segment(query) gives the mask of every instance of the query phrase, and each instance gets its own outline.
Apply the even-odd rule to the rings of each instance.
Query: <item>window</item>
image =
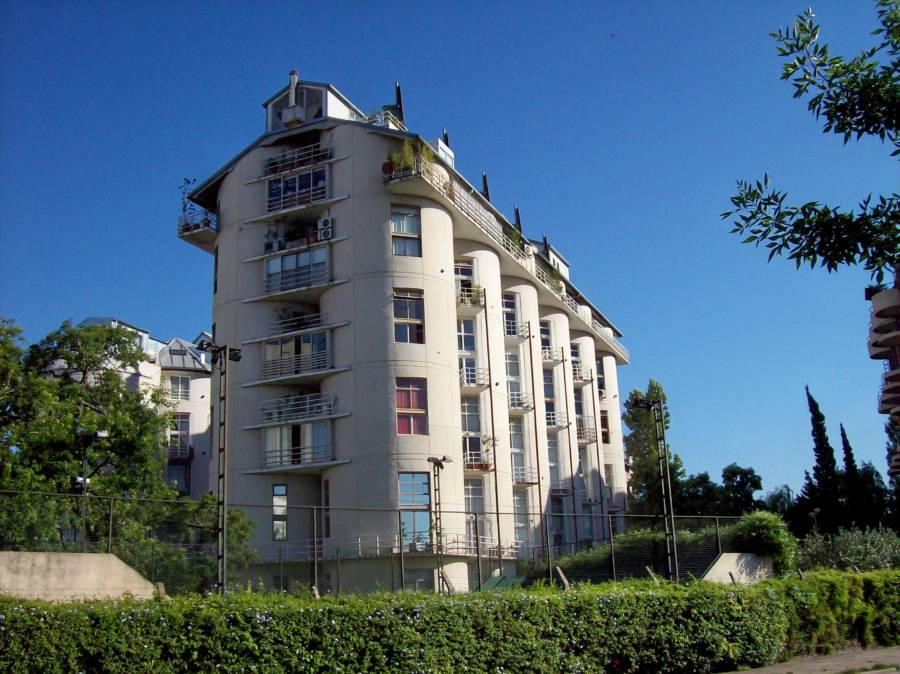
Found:
[[[318,247],[299,252],[266,259],[266,271],[265,288],[267,293],[280,292],[329,282],[328,247]]]
[[[608,493],[611,494],[615,484],[614,479],[614,468],[613,464],[605,464],[604,469],[604,477],[605,485],[608,489]]]
[[[169,379],[170,390],[169,395],[170,400],[190,400],[190,376],[171,376]]]
[[[478,396],[466,396],[461,399],[461,417],[462,443],[464,459],[467,463],[486,463],[487,459],[482,456],[481,437],[481,426]]]
[[[458,358],[459,369],[462,374],[462,382],[467,385],[477,385],[479,380],[476,364],[476,359],[471,356],[462,356]]]
[[[528,542],[529,527],[530,523],[529,519],[528,496],[526,491],[516,491],[514,494],[514,505],[515,539],[517,545],[522,546],[527,546]]]
[[[551,484],[551,488],[556,486],[560,482],[559,465],[558,438],[555,434],[548,434],[547,440],[548,446],[548,462]]]
[[[319,332],[290,337],[268,340],[265,344],[265,356],[263,366],[263,374],[265,378],[283,376],[326,369],[330,366],[328,352],[328,336],[326,332]]]
[[[398,477],[398,504],[405,509],[400,512],[401,526],[401,533],[403,544],[417,550],[423,550],[430,540],[430,497],[429,474],[425,472],[399,472]]]
[[[392,206],[391,221],[392,247],[393,255],[404,256],[421,257],[421,231],[420,212],[418,208],[405,208]]]
[[[574,408],[577,419],[583,417],[584,413],[584,409],[582,391],[583,390],[575,388],[574,391]]]
[[[283,541],[287,540],[287,489],[286,485],[277,484],[272,487],[272,514],[273,536],[273,541]]]
[[[475,352],[475,333],[474,320],[470,319],[458,319],[457,324],[458,350],[464,352]]]
[[[583,376],[583,372],[581,364],[580,351],[578,345],[572,343],[570,351],[572,368],[574,378],[578,379]]]
[[[267,466],[280,466],[294,464],[320,463],[333,459],[330,436],[331,422],[327,420],[301,424],[269,427],[264,429],[264,457]]]
[[[605,410],[600,410],[600,423],[601,429],[602,443],[606,444],[610,444],[610,433],[608,412]]]
[[[423,435],[428,435],[427,418],[427,401],[426,380],[418,378],[397,378],[396,383],[397,433]]]
[[[597,354],[596,361],[596,368],[597,386],[601,389],[605,388],[605,376],[603,364],[603,358],[601,354]]]
[[[465,509],[466,513],[473,514],[479,514],[483,513],[485,509],[484,498],[484,485],[483,480],[479,478],[469,479],[464,480],[464,489]]]
[[[174,453],[177,455],[185,454],[183,458],[187,458],[187,452],[190,445],[190,413],[173,413],[172,425],[169,432],[169,441],[170,457]]]
[[[297,174],[275,178],[268,181],[267,204],[267,212],[274,212],[306,204],[326,198],[328,193],[327,182],[327,172],[325,167],[320,167]]]
[[[554,376],[552,370],[545,370],[543,373],[543,379],[544,397],[548,405],[555,405],[555,395]],[[549,406],[547,411],[550,411]]]
[[[518,336],[518,328],[516,304],[516,295],[511,293],[505,293],[502,298],[505,333],[508,336]]]
[[[510,419],[509,428],[511,459],[511,464],[514,480],[520,480],[526,478],[526,458],[524,452],[524,428],[522,419]]]
[[[519,354],[517,350],[505,352],[505,361],[507,380],[507,388],[510,401],[514,403],[521,399],[521,376]]]
[[[551,327],[549,321],[540,321],[540,330],[541,348],[552,348]]]
[[[474,286],[474,267],[472,263],[465,261],[455,261],[454,271],[456,287],[457,292],[464,291],[470,291]]]
[[[424,304],[423,291],[411,289],[395,289],[393,295],[394,328],[395,342],[424,344],[425,340],[424,327]]]
[[[183,463],[175,464],[169,463],[166,468],[166,482],[177,490],[180,495],[187,495],[190,490],[190,465]]]

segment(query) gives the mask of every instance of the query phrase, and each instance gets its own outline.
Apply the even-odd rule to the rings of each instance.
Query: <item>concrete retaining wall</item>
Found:
[[[722,553],[704,575],[702,580],[713,582],[729,584],[735,583],[742,584],[751,584],[772,577],[774,573],[773,563],[771,558],[757,555],[753,553]]]

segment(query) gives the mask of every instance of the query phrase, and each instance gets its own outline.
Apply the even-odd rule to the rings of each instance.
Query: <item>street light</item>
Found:
[[[665,435],[664,411],[663,402],[658,399],[640,399],[633,402],[633,407],[652,411],[655,424],[655,437],[657,444],[657,452],[659,463],[659,474],[663,513],[665,522],[667,554],[667,568],[670,580],[677,580],[679,576],[677,554],[674,514],[674,507],[672,497],[669,455]]]
[[[443,551],[442,532],[441,511],[440,488],[440,475],[446,464],[451,463],[453,459],[445,455],[441,457],[428,457],[427,461],[432,464],[432,468],[434,487],[435,515],[434,524],[436,543],[436,561],[439,573],[438,583],[439,593],[444,584],[443,571]]]

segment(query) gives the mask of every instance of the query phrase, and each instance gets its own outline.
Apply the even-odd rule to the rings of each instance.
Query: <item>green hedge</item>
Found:
[[[188,596],[160,602],[99,602],[57,605],[0,598],[0,672],[107,672],[254,671],[277,672],[709,672],[763,665],[790,653],[833,649],[849,642],[894,644],[900,631],[900,571],[881,571],[864,574],[826,573],[773,581],[749,589],[692,582],[679,585],[646,581],[576,587],[568,593],[546,587],[527,591],[447,597],[409,593],[316,600],[271,594],[238,594],[227,598]]]

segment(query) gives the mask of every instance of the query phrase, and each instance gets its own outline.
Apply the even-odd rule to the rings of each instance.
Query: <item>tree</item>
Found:
[[[765,508],[769,511],[783,516],[787,514],[794,505],[795,499],[789,486],[785,484],[778,487],[767,493],[764,498]]]
[[[720,507],[724,495],[722,487],[714,482],[706,471],[698,474],[692,475],[673,485],[674,510],[678,515],[715,515],[720,514]]]
[[[793,81],[794,99],[808,97],[807,106],[817,119],[824,119],[823,132],[841,135],[845,144],[855,137],[872,136],[894,144],[894,155],[900,154],[900,75],[900,4],[895,0],[878,0],[879,27],[873,34],[882,36],[880,43],[850,59],[831,55],[828,44],[819,44],[819,27],[810,8],[799,16],[793,28],[780,29],[771,35],[778,44],[778,53],[784,60],[781,79]],[[772,187],[767,173],[761,181],[738,181],[738,193],[731,198],[733,209],[722,214],[723,219],[734,218],[732,233],[746,236],[742,241],[769,248],[769,261],[784,254],[799,267],[804,264],[824,266],[830,273],[842,265],[863,265],[880,284],[886,271],[893,271],[900,263],[900,195],[880,196],[873,202],[870,195],[862,199],[856,211],[815,201],[796,206],[785,205],[787,194]]]
[[[651,379],[648,383],[646,392],[636,389],[631,392],[624,406],[623,420],[630,432],[624,437],[625,450],[632,465],[629,508],[634,514],[661,514],[663,510],[660,482],[660,474],[655,420],[652,411],[637,406],[636,403],[645,400],[660,400],[663,404],[665,429],[669,428],[670,416],[665,406],[666,398],[665,392],[659,383]],[[670,451],[670,471],[673,488],[673,498],[677,492],[675,485],[684,479],[685,473],[681,458]]]
[[[858,526],[867,526],[860,517],[863,508],[867,506],[868,499],[867,494],[863,491],[859,468],[856,463],[855,457],[843,424],[840,424],[840,430],[842,445],[844,468],[842,478],[843,501],[845,505],[849,520],[853,522]]]
[[[745,468],[733,463],[722,469],[722,481],[721,514],[734,515],[741,515],[764,507],[763,502],[754,498],[754,494],[762,489],[762,480],[752,467]]]

